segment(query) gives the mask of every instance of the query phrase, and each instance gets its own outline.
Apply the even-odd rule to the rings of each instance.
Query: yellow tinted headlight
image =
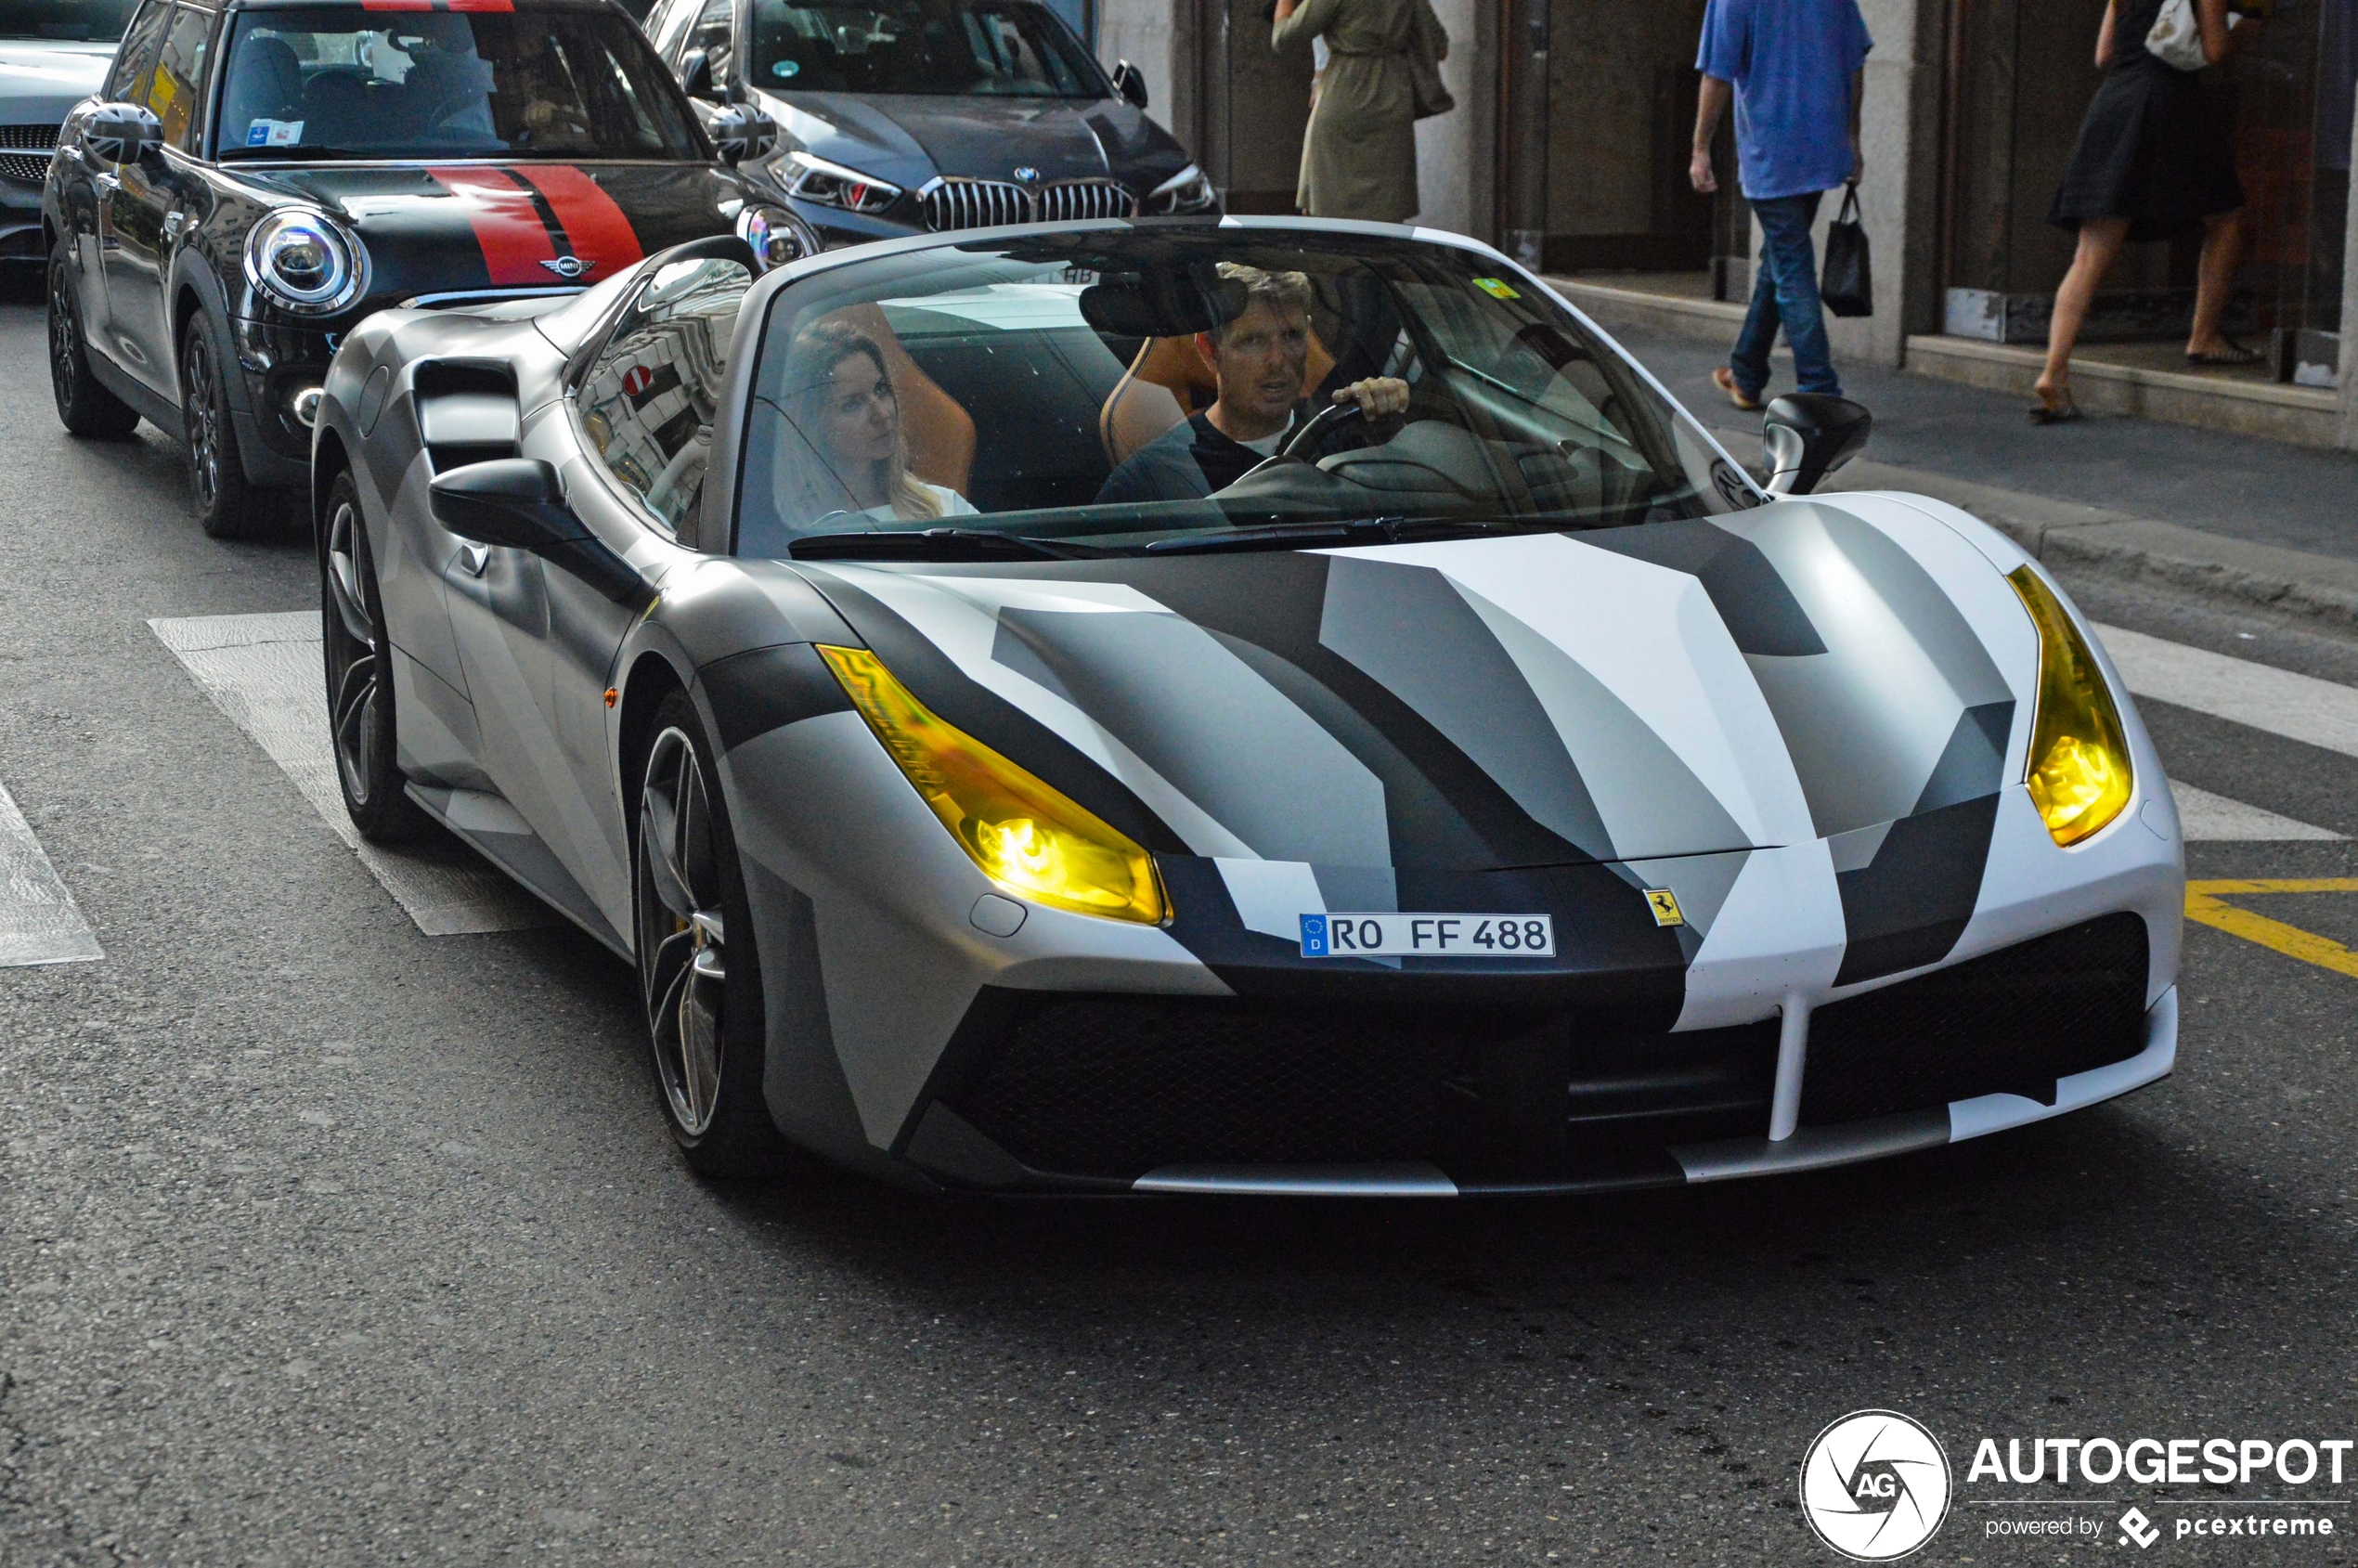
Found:
[[[987,876],[1018,896],[1065,910],[1150,924],[1165,920],[1169,905],[1151,857],[1143,848],[1069,797],[926,708],[869,651],[821,645],[818,650],[889,754],[929,807]]]
[[[2119,816],[2132,794],[2133,771],[2119,713],[2088,644],[2050,588],[2028,564],[2008,575],[2041,638],[2039,692],[2026,784],[2049,832],[2058,846],[2070,846],[2094,834]]]

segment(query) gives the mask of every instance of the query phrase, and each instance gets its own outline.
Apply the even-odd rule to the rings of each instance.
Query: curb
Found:
[[[2264,608],[2348,627],[2358,627],[2358,562],[2248,540],[2125,513],[1978,484],[1943,474],[1859,459],[1844,467],[1828,491],[1844,490],[1906,490],[1948,502],[1998,528],[2032,557],[2053,565],[2096,571],[2109,577],[2162,582],[2241,606]],[[1743,453],[1758,441],[1758,434],[1716,429],[1711,433],[1732,452]]]

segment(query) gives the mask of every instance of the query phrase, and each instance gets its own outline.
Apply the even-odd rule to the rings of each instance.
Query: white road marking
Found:
[[[2097,631],[2131,692],[2349,756],[2358,758],[2358,689],[2245,660],[2222,655],[2115,627],[2098,625]]]
[[[366,843],[353,826],[344,807],[330,739],[317,613],[295,613],[151,619],[149,624],[210,698],[279,765],[338,837],[346,843],[426,935],[471,934],[554,925],[556,917],[494,867],[454,840],[438,836],[418,846],[394,849]]]
[[[98,960],[104,955],[94,933],[37,841],[31,826],[5,787],[0,785],[0,966],[19,966]]]
[[[2183,838],[2190,842],[2261,841],[2337,841],[2345,836],[2170,780],[2170,787],[2177,803]]]

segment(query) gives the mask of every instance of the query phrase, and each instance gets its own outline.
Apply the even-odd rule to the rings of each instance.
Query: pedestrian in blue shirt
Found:
[[[1742,188],[1760,224],[1764,241],[1748,315],[1728,363],[1713,378],[1739,409],[1757,409],[1769,377],[1769,355],[1781,325],[1792,348],[1802,391],[1840,395],[1819,292],[1811,229],[1823,192],[1857,179],[1863,166],[1857,133],[1862,67],[1872,44],[1857,0],[1708,0],[1697,62],[1703,76],[1691,166],[1691,184],[1706,195],[1719,188],[1709,149],[1721,116],[1733,98]]]

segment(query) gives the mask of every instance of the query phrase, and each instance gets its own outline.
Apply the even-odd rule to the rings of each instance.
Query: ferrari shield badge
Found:
[[[1666,888],[1652,888],[1643,890],[1658,927],[1683,927],[1685,921],[1674,893]]]

